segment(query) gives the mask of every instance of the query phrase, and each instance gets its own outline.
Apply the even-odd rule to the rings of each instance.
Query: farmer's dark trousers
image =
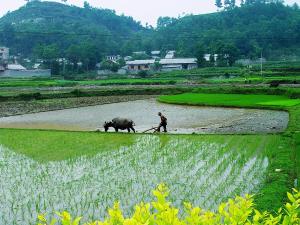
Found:
[[[157,131],[160,132],[161,131],[161,127],[163,127],[165,133],[166,131],[167,133],[167,124],[163,123],[160,123],[158,128]]]

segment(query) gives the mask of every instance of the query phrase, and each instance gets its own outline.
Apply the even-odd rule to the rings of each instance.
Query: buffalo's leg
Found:
[[[130,128],[127,128],[128,132],[129,134],[130,132]]]
[[[133,126],[131,128],[134,133],[136,132]]]
[[[118,128],[115,128],[115,132],[118,132]]]

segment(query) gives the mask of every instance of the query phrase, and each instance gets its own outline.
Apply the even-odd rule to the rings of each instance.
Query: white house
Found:
[[[106,60],[115,61],[117,61],[122,58],[121,57],[120,55],[109,55],[111,56],[106,56]]]
[[[40,69],[41,63],[36,63],[33,65],[33,69],[36,69],[34,70]]]
[[[4,47],[0,47],[0,61],[8,61],[9,57],[9,48]]]
[[[19,64],[8,64],[7,69],[10,70],[18,71],[22,71],[26,70],[26,68]]]
[[[143,55],[147,53],[144,51],[137,51],[132,53],[134,55]]]
[[[159,59],[161,54],[161,52],[159,51],[151,51],[151,55],[153,59]]]
[[[161,59],[159,62],[161,66],[161,70],[164,71],[181,70],[189,70],[194,69],[198,67],[196,58],[174,58],[172,59]]]
[[[129,71],[135,71],[146,70],[150,70],[152,65],[154,65],[155,61],[154,59],[149,59],[151,60],[141,60],[127,61],[126,64]]]
[[[157,50],[155,51],[151,51],[151,55],[154,56],[159,56],[161,52]]]
[[[204,54],[204,58],[206,61],[210,61],[211,55],[212,54]],[[214,61],[216,62],[218,57],[218,54],[214,54],[213,57],[214,57]]]
[[[170,50],[172,51],[167,51],[167,53],[165,57],[165,59],[171,59],[175,58],[175,55],[176,51],[174,50]]]
[[[126,61],[130,61],[134,58],[131,56],[125,56],[124,59]]]

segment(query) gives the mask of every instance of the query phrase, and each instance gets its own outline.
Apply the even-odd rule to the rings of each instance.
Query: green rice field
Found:
[[[248,193],[255,194],[255,202],[258,209],[272,210],[280,207],[285,200],[286,192],[297,184],[300,172],[299,141],[300,114],[299,99],[290,99],[284,96],[263,95],[210,94],[189,93],[179,95],[159,97],[160,101],[179,104],[229,106],[234,107],[276,108],[286,110],[291,114],[288,130],[282,134],[242,135],[166,135],[126,134],[29,130],[0,129],[0,211],[0,224],[18,224],[22,221],[33,225],[38,213],[46,213],[49,218],[57,211],[67,210],[74,215],[86,215],[88,220],[104,218],[107,210],[116,201],[120,201],[122,209],[127,216],[131,213],[135,204],[142,201],[151,202],[151,191],[158,183],[166,183],[170,188],[172,194],[169,199],[179,208],[186,200],[210,210],[216,210],[219,203],[235,196]]]
[[[161,102],[179,104],[195,105],[199,105],[216,106],[214,105],[223,106],[241,107],[245,107],[252,106],[250,107],[269,106],[280,106],[284,107],[293,106],[300,104],[300,99],[290,99],[286,96],[272,95],[254,95],[232,94],[212,94],[190,93],[185,93],[179,95],[161,96],[159,99]]]
[[[2,215],[1,222],[14,221],[25,221],[29,224],[33,222],[39,212],[48,213],[49,217],[55,211],[67,210],[73,214],[80,215],[85,214],[89,215],[89,219],[104,218],[107,208],[113,205],[114,201],[119,200],[126,214],[130,213],[136,203],[143,201],[150,201],[151,191],[157,184],[163,182],[169,185],[172,194],[171,199],[178,207],[185,201],[189,201],[197,205],[201,205],[205,208],[215,210],[219,203],[235,195],[243,195],[247,193],[256,193],[265,186],[268,177],[266,172],[277,163],[273,156],[286,147],[284,138],[277,135],[250,135],[246,136],[216,135],[172,135],[168,136],[113,134],[104,134],[72,132],[8,130],[0,130],[0,177],[2,181],[0,185],[0,203]],[[282,190],[283,196],[286,190]]]

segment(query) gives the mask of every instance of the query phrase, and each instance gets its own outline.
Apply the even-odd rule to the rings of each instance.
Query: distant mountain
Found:
[[[240,57],[259,57],[262,51],[265,56],[270,57],[284,55],[296,54],[300,55],[300,11],[298,5],[290,6],[286,6],[278,1],[273,1],[273,3],[263,3],[270,1],[254,0],[253,4],[245,5],[241,7],[234,7],[233,9],[205,15],[190,15],[179,19],[169,18],[160,18],[157,29],[153,36],[148,38],[148,45],[153,46],[158,49],[172,49],[177,50],[177,53],[184,56],[191,56],[196,55],[199,51],[207,53],[221,53],[225,51],[229,48],[233,51]]]
[[[98,50],[104,54],[108,54],[119,53],[125,42],[141,32],[145,30],[140,23],[135,21],[130,17],[116,15],[114,11],[106,9],[99,9],[91,7],[87,4],[82,8],[77,7],[54,2],[49,2],[31,1],[19,9],[4,16],[0,20],[0,44],[5,45],[11,48],[12,52],[17,53],[22,53],[26,55],[30,55],[35,47],[40,44],[46,45],[55,44],[60,48],[63,54],[66,49],[72,45],[77,45],[83,42],[89,42],[96,46]]]
[[[105,55],[116,54],[128,55],[135,51],[143,51],[160,50],[164,52],[168,50],[176,50],[178,56],[182,57],[189,56],[200,56],[206,53],[220,54],[224,57],[228,55],[232,56],[231,63],[237,58],[255,58],[260,57],[262,51],[265,57],[300,55],[300,11],[298,6],[285,6],[279,1],[271,1],[251,0],[252,3],[241,7],[235,7],[215,13],[203,15],[190,15],[180,18],[159,18],[157,28],[146,28],[130,17],[116,15],[114,11],[106,9],[99,9],[91,7],[86,3],[84,8],[52,2],[31,1],[17,11],[9,13],[0,19],[0,44],[10,47],[13,54],[21,53],[25,56],[38,56],[50,60],[56,57],[66,57],[75,62],[86,60],[86,68],[92,68],[99,59]]]

